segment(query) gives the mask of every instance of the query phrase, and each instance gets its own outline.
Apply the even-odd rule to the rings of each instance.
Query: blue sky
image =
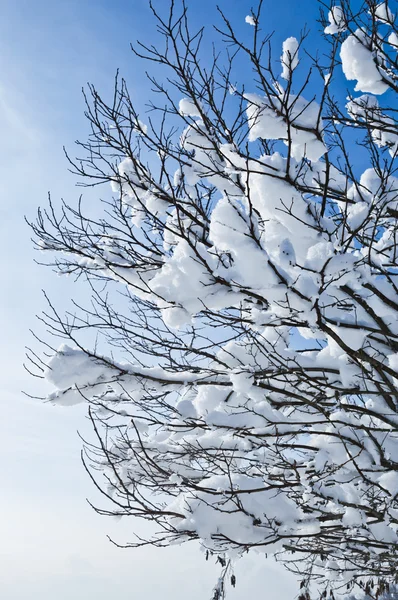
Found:
[[[88,129],[84,116],[81,88],[89,80],[101,91],[110,91],[117,67],[128,81],[133,97],[143,105],[148,93],[148,86],[143,76],[144,66],[132,57],[128,44],[138,38],[152,42],[156,41],[147,0],[0,0],[0,120],[2,139],[0,150],[1,179],[0,248],[3,262],[0,301],[2,384],[0,438],[2,461],[0,465],[0,596],[8,600],[71,600],[141,597],[183,599],[187,590],[193,600],[210,597],[217,570],[207,563],[194,547],[173,548],[165,551],[152,550],[124,551],[114,548],[106,539],[107,532],[124,542],[132,530],[132,523],[117,523],[95,515],[85,502],[85,497],[96,498],[80,462],[80,441],[75,430],[88,431],[83,407],[62,409],[24,398],[20,390],[43,394],[43,386],[23,371],[24,345],[33,343],[28,329],[36,328],[35,315],[45,307],[41,291],[44,287],[59,307],[65,306],[68,298],[81,294],[79,286],[35,265],[29,230],[23,220],[24,214],[33,219],[37,205],[45,205],[47,192],[51,191],[55,203],[62,197],[72,203],[79,197],[74,177],[68,173],[62,147],[66,146],[73,156],[74,139],[85,139]],[[317,4],[315,0],[265,1],[263,27],[267,31],[275,30],[275,58],[279,56],[281,39],[298,34],[307,21],[316,33]],[[231,600],[248,597],[263,589],[283,600],[295,596],[295,583],[277,567],[260,559],[248,559],[238,570],[238,587],[230,596]],[[243,22],[253,3],[245,0],[220,0],[219,4],[245,34],[250,35],[250,27]],[[215,3],[211,0],[187,0],[194,25],[210,24],[215,18]],[[98,202],[96,191],[87,191],[89,202]],[[157,0],[157,5],[166,5],[167,0]]]

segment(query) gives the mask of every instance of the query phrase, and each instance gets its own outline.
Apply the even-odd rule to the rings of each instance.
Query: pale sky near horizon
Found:
[[[48,190],[56,203],[63,197],[73,203],[81,192],[74,187],[75,179],[68,171],[62,148],[64,144],[73,153],[73,140],[87,136],[81,89],[89,80],[100,89],[110,90],[116,69],[120,68],[137,99],[148,91],[142,75],[132,58],[128,43],[138,38],[151,39],[153,25],[146,0],[0,0],[0,119],[2,138],[0,149],[1,178],[0,243],[2,262],[2,282],[0,300],[2,384],[0,438],[0,598],[6,600],[77,600],[134,599],[144,596],[147,600],[172,599],[209,600],[219,569],[206,561],[194,545],[161,549],[120,550],[109,543],[105,535],[110,534],[121,543],[131,540],[132,523],[108,520],[95,514],[84,498],[98,499],[80,461],[81,442],[75,431],[88,432],[84,405],[68,409],[52,406],[22,396],[21,389],[40,395],[46,392],[40,382],[29,377],[22,367],[25,345],[34,345],[28,329],[40,330],[34,316],[45,308],[42,287],[62,308],[67,300],[82,291],[70,281],[59,278],[48,270],[35,264],[29,230],[23,221],[24,215],[33,220],[36,207],[45,204]],[[271,600],[287,600],[297,595],[296,580],[274,563],[260,558],[247,558],[237,566],[237,589],[230,592],[230,600],[259,596]],[[281,38],[299,34],[307,19],[316,27],[316,0],[288,0],[283,3],[266,2],[267,30],[279,29]],[[196,24],[207,24],[213,18],[215,3],[211,0],[187,0]],[[245,28],[244,18],[253,3],[245,0],[220,0],[219,5]],[[96,192],[87,192],[92,203]]]

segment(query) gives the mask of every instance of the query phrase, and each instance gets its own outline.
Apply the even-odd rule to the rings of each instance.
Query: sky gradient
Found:
[[[149,87],[143,75],[145,67],[132,58],[129,43],[139,38],[151,43],[156,40],[147,0],[18,0],[0,0],[0,119],[3,144],[0,148],[1,179],[0,240],[3,280],[0,297],[1,344],[0,356],[3,373],[3,387],[0,399],[2,414],[0,438],[2,461],[0,467],[0,597],[6,600],[97,600],[145,597],[149,600],[185,597],[187,590],[192,600],[209,598],[219,569],[207,563],[194,545],[162,550],[119,550],[109,543],[105,534],[110,534],[121,542],[131,539],[132,523],[112,521],[96,515],[85,501],[86,496],[95,501],[96,496],[80,462],[81,442],[75,430],[89,433],[84,406],[66,410],[23,397],[21,390],[40,395],[46,392],[42,383],[33,379],[23,370],[24,346],[34,344],[28,329],[44,333],[34,318],[45,306],[41,289],[45,289],[60,309],[67,306],[68,299],[82,294],[80,287],[35,264],[29,229],[24,222],[24,215],[33,220],[37,206],[44,205],[49,190],[56,204],[62,198],[73,204],[81,190],[75,189],[75,177],[68,172],[62,146],[74,153],[74,141],[78,138],[84,140],[88,132],[81,89],[89,80],[102,92],[110,92],[116,68],[127,79],[133,97],[144,107]],[[273,563],[248,558],[237,567],[238,588],[228,596],[233,600],[268,593],[268,598],[288,599],[296,595],[295,581]],[[275,54],[279,57],[280,41],[291,35],[298,36],[306,22],[311,23],[314,37],[318,30],[316,0],[273,2],[266,0],[263,27],[268,31],[275,31]],[[246,35],[251,27],[243,22],[253,3],[244,0],[220,0],[219,4]],[[215,18],[215,3],[211,0],[187,0],[194,25],[212,24]],[[87,191],[86,195],[91,203],[98,201],[97,191]],[[158,6],[166,4],[166,0],[158,0]]]

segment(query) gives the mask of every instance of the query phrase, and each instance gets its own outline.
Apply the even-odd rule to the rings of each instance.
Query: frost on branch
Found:
[[[153,537],[135,542],[162,546],[196,539],[210,552],[233,559],[249,550],[275,554],[303,578],[304,587],[313,580],[330,588],[349,589],[355,581],[366,590],[380,589],[395,579],[398,551],[398,288],[397,239],[398,198],[396,110],[391,100],[397,93],[393,17],[371,3],[357,16],[346,3],[330,9],[327,43],[330,53],[307,74],[296,53],[304,39],[286,38],[282,50],[282,74],[265,55],[268,38],[259,43],[260,13],[253,17],[255,44],[247,48],[223,15],[220,38],[228,42],[228,54],[217,54],[213,69],[202,68],[200,48],[203,32],[191,35],[186,14],[156,15],[166,41],[163,50],[139,45],[136,52],[169,68],[164,83],[151,78],[157,101],[144,126],[123,82],[116,81],[114,100],[109,106],[93,87],[87,105],[93,136],[81,146],[88,158],[73,165],[78,175],[89,184],[107,183],[113,194],[96,216],[85,215],[82,208],[64,208],[59,218],[52,203],[33,226],[40,250],[49,254],[58,272],[88,279],[92,303],[62,318],[51,305],[44,319],[65,342],[47,361],[42,373],[55,389],[48,399],[63,406],[87,401],[98,443],[87,446],[86,462],[104,473],[104,494],[115,504],[114,514],[137,516],[154,523]],[[240,49],[254,73],[252,86],[237,84],[233,48]],[[85,337],[87,331],[96,333],[94,349],[90,349]]]

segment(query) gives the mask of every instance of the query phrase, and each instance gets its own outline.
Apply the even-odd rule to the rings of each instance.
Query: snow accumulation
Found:
[[[177,144],[181,159],[167,185],[157,183],[137,156],[124,157],[112,177],[112,187],[134,231],[142,231],[144,252],[139,256],[117,238],[102,235],[92,258],[79,258],[81,265],[115,281],[124,283],[140,305],[137,320],[151,307],[159,324],[156,334],[150,319],[146,323],[147,345],[160,355],[158,366],[145,366],[88,352],[79,347],[62,345],[49,361],[44,377],[56,388],[48,399],[63,406],[89,401],[104,410],[130,403],[133,417],[126,420],[126,431],[115,480],[141,497],[141,490],[161,489],[162,501],[153,500],[172,539],[198,537],[208,549],[237,555],[252,546],[263,552],[280,551],[287,545],[314,552],[326,547],[325,556],[317,558],[312,566],[340,584],[356,572],[350,561],[378,560],[383,551],[398,547],[398,504],[396,387],[398,379],[398,300],[396,222],[398,210],[398,181],[393,168],[379,168],[398,153],[398,133],[394,113],[382,107],[377,98],[389,89],[390,75],[365,29],[350,30],[341,44],[342,71],[362,95],[351,95],[340,119],[358,132],[365,130],[386,161],[365,165],[357,178],[334,157],[320,102],[293,92],[289,82],[298,66],[298,40],[291,36],[282,43],[282,83],[271,82],[263,94],[246,91],[242,97],[235,87],[229,101],[242,100],[248,132],[244,144],[232,143],[209,127],[203,104],[183,97],[177,108],[184,126]],[[349,28],[341,6],[331,9],[325,34],[340,34]],[[375,16],[386,29],[394,17],[385,2],[375,9]],[[262,144],[263,140],[276,141],[275,148]],[[248,15],[245,22],[255,26],[255,17]],[[395,33],[384,38],[396,45]]]
[[[392,48],[396,51],[398,50],[398,34],[395,32],[391,32],[388,38],[388,42]]]
[[[256,25],[256,21],[253,15],[248,15],[245,17],[245,21],[246,23],[252,25],[250,26],[254,26]]]
[[[354,33],[348,36],[346,40],[342,43],[340,53],[344,74],[348,80],[357,80],[355,91],[369,92],[375,94],[382,94],[388,90],[388,76],[383,69],[378,58],[371,39],[367,33],[361,29],[357,29]]]
[[[327,151],[322,139],[322,122],[318,123],[320,108],[316,101],[308,101],[301,96],[295,96],[291,94],[286,98],[285,92],[278,92],[275,96],[268,98],[251,93],[246,93],[245,97],[248,102],[247,112],[250,128],[249,141],[254,141],[259,138],[270,139],[280,139],[290,143],[293,158],[299,160],[305,156],[310,160],[316,161]],[[286,113],[289,113],[289,127],[286,118]]]
[[[299,44],[295,37],[288,37],[283,43],[282,49],[283,51],[281,58],[282,68],[282,72],[281,76],[287,81],[291,76],[292,71],[297,67],[299,62],[298,55]]]
[[[343,9],[339,6],[335,6],[328,12],[328,19],[330,24],[325,28],[324,32],[327,34],[334,34],[344,32],[347,28],[346,20],[344,14]]]
[[[369,95],[362,95],[349,101],[346,107],[349,114],[355,120],[365,122],[369,127],[371,131],[371,135],[374,141],[380,148],[387,147],[391,157],[395,157],[398,149],[398,133],[396,124],[393,118],[386,115],[380,107],[376,97]]]
[[[196,103],[192,100],[185,98],[179,101],[179,111],[182,116],[201,117],[201,110],[203,110],[200,101],[196,99]]]
[[[379,4],[375,7],[374,13],[376,18],[380,21],[386,23],[393,23],[394,19],[394,15],[390,9],[387,1],[386,1]]]

